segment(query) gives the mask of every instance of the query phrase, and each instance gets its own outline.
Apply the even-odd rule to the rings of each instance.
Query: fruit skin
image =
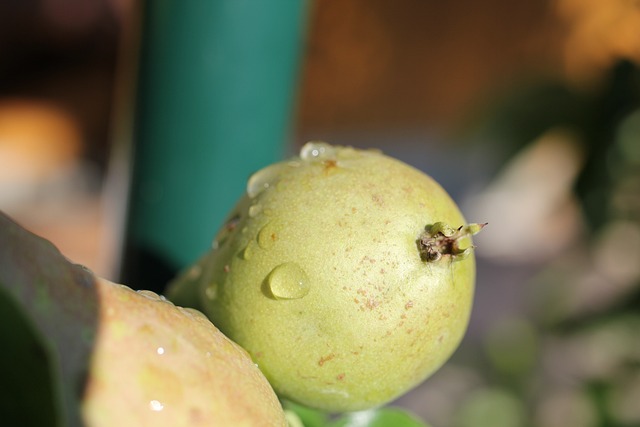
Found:
[[[287,426],[283,410],[268,382],[243,349],[232,342],[216,329],[204,315],[194,310],[180,308],[148,291],[136,292],[126,287],[96,277],[96,289],[100,305],[98,333],[82,402],[82,417],[87,426],[200,426]]]
[[[455,228],[466,223],[454,202],[433,179],[406,164],[373,151],[365,151],[310,142],[302,149],[300,158],[271,165],[251,176],[246,191],[216,238],[212,251],[172,284],[168,296],[183,304],[197,304],[228,337],[247,349],[279,394],[305,405],[329,411],[354,411],[381,405],[408,391],[438,369],[456,349],[466,329],[472,304],[475,270],[474,255],[459,258],[445,254],[436,260],[424,260],[418,244],[431,224],[443,223]],[[468,237],[462,243],[471,246]]]

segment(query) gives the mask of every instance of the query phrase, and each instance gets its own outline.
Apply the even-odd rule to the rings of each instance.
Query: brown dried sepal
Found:
[[[454,260],[461,260],[467,257],[475,246],[461,247],[462,240],[478,233],[487,223],[480,224],[476,223],[461,226],[455,229],[443,222],[437,222],[433,224],[427,225],[416,241],[421,259],[426,262],[435,262],[445,257],[449,257]]]

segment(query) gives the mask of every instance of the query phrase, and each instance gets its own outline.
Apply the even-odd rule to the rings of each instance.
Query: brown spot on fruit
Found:
[[[325,175],[327,175],[333,172],[337,169],[337,161],[334,159],[328,159],[323,161],[324,171]]]
[[[232,231],[236,228],[240,220],[240,216],[241,215],[237,214],[230,218],[224,227],[227,231],[231,232]]]
[[[335,358],[335,354],[332,353],[328,355],[322,357],[318,360],[318,364],[321,368],[326,362],[330,361]]]
[[[381,304],[380,303],[380,302],[372,298],[368,298],[366,302],[366,306],[369,310],[373,310],[374,309]]]

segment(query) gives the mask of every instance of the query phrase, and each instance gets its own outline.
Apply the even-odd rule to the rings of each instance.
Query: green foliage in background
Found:
[[[640,251],[640,68],[628,62],[621,62],[612,67],[607,79],[596,89],[581,91],[558,82],[526,86],[497,101],[475,129],[475,136],[486,149],[498,153],[497,163],[503,164],[549,130],[561,128],[576,136],[583,159],[573,190],[584,221],[584,232],[570,247],[543,266],[528,287],[527,312],[496,327],[484,336],[478,352],[481,356],[467,363],[466,368],[479,375],[478,384],[456,404],[454,426],[494,427],[498,426],[529,427],[581,426],[588,427],[631,427],[640,425]]]
[[[429,425],[420,420],[410,413],[400,408],[390,407],[385,407],[335,416],[313,409],[308,408],[286,400],[283,405],[291,427],[430,427]]]

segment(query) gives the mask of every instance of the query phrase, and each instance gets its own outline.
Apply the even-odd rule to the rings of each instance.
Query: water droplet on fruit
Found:
[[[152,300],[156,301],[160,301],[162,300],[160,296],[156,293],[152,291],[148,290],[139,290],[136,292],[140,295]]]
[[[266,167],[254,173],[248,180],[246,191],[248,196],[252,199],[256,197],[275,183],[278,179],[282,165],[278,163]]]
[[[276,223],[273,221],[266,224],[259,232],[257,238],[258,245],[263,249],[269,249],[274,246],[275,243],[278,239],[278,228]]]
[[[173,305],[174,305],[173,302],[169,301],[164,295],[160,294],[159,296],[159,300],[168,304]]]
[[[307,295],[310,289],[308,276],[301,267],[294,263],[284,263],[274,268],[267,278],[267,283],[272,294],[277,299],[298,299]]]
[[[215,300],[218,294],[218,287],[217,283],[213,282],[212,281],[205,289],[205,295],[207,299],[211,301]]]
[[[323,160],[329,158],[335,157],[335,148],[329,144],[322,142],[316,141],[312,141],[307,143],[301,148],[300,153],[300,158],[306,161]]]
[[[241,255],[242,259],[247,260],[249,260],[251,257],[253,253],[254,249],[253,243],[251,242],[249,242],[242,252]]]
[[[152,411],[154,411],[158,412],[163,410],[164,408],[164,406],[160,401],[156,400],[152,400],[149,402],[149,406]]]
[[[262,210],[262,205],[258,204],[255,204],[249,207],[248,213],[249,217],[254,218],[260,214]]]

